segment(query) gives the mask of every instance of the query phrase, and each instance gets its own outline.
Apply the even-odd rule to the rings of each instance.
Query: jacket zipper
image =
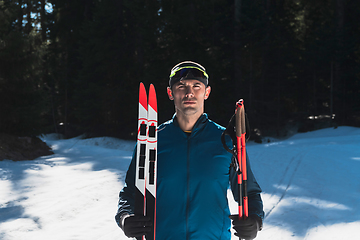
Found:
[[[188,240],[190,236],[189,235],[189,221],[190,203],[190,165],[189,167],[190,163],[190,139],[191,135],[189,136],[187,136],[187,190],[186,215],[186,239]]]

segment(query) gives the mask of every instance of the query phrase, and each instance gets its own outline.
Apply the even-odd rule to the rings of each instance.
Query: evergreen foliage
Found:
[[[326,126],[343,125],[360,126],[360,77],[359,72],[360,40],[360,2],[353,0],[323,0],[319,1],[301,0],[292,1],[282,0],[212,0],[208,1],[192,0],[153,1],[127,0],[20,0],[12,1],[0,0],[0,132],[16,133],[21,135],[51,132],[60,132],[70,137],[83,133],[132,138],[136,129],[137,93],[140,80],[147,85],[154,83],[158,94],[160,123],[173,115],[173,106],[166,94],[169,70],[179,61],[192,60],[204,64],[209,74],[212,93],[205,107],[211,118],[224,126],[234,111],[234,103],[243,97],[252,128],[265,134],[284,136],[289,126],[304,131]]]

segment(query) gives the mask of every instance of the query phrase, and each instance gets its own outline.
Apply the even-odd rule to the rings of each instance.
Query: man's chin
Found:
[[[193,115],[197,113],[198,112],[196,108],[190,107],[186,107],[188,108],[183,109],[183,113],[186,115]]]

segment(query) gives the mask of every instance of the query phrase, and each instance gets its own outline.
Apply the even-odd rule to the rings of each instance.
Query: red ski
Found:
[[[136,168],[135,185],[137,189],[135,195],[135,215],[149,216],[153,221],[153,231],[149,234],[145,236],[146,240],[155,240],[156,218],[156,191],[157,169],[157,102],[155,89],[152,83],[150,86],[149,93],[149,97],[147,98],[146,90],[144,84],[140,82],[139,93],[138,131],[137,144]],[[139,239],[144,239],[144,235],[143,237]]]

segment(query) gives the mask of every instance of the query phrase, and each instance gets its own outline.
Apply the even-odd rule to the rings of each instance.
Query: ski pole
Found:
[[[247,179],[246,156],[246,137],[245,139],[246,132],[245,115],[244,102],[241,98],[236,104],[236,114],[235,118],[236,126],[235,124],[236,138],[236,148],[237,158],[239,169],[238,175],[239,195],[239,205],[238,203],[239,211],[239,219],[243,218],[244,219],[248,218],[248,207],[247,184]]]
[[[248,125],[245,113],[244,102],[241,98],[236,104],[236,107],[234,115],[231,118],[228,125],[224,131],[221,136],[221,140],[224,148],[233,155],[231,164],[235,171],[237,175],[239,195],[238,204],[239,220],[241,219],[245,220],[249,215],[248,208],[247,180],[247,168],[246,161],[247,163],[246,148],[246,127]],[[231,137],[233,145],[233,148],[231,149],[227,146],[225,138],[226,134]]]

